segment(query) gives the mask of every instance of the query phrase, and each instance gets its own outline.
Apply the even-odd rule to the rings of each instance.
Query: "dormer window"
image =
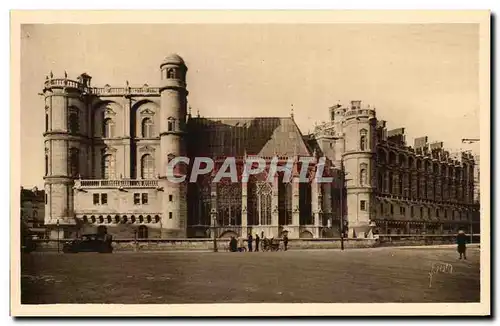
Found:
[[[167,79],[176,79],[176,73],[175,69],[171,68],[168,68],[170,69],[167,69]]]

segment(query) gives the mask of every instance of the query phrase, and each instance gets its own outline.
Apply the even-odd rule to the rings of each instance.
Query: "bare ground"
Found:
[[[379,248],[373,249],[306,251],[243,253],[164,252],[160,253],[115,253],[111,254],[83,253],[75,254],[35,253],[22,255],[21,295],[23,304],[83,303],[161,304],[172,303],[289,303],[312,302],[316,303],[429,302],[480,302],[479,248],[468,248],[468,260],[459,260],[455,248]],[[454,271],[450,274],[439,273],[433,276],[432,287],[429,287],[429,273],[433,262],[451,263]]]

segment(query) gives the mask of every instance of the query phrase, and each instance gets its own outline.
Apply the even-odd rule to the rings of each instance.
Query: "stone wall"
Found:
[[[213,251],[214,244],[212,239],[170,239],[146,240],[121,239],[113,241],[113,247],[115,251]],[[455,244],[455,236],[441,235],[439,236],[384,236],[377,239],[344,239],[344,246],[346,249],[383,247],[392,246],[418,246],[448,244]],[[339,238],[331,239],[289,239],[288,250],[315,249],[337,249],[341,247],[341,242]],[[57,240],[35,240],[37,245],[37,251],[57,251]],[[219,251],[226,251],[230,241],[218,239],[217,246]],[[480,237],[475,234],[473,243],[479,243]],[[66,240],[61,240],[59,248],[62,252],[62,243]]]

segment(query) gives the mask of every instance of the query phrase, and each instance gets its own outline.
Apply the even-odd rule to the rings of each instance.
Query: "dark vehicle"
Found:
[[[80,238],[64,243],[63,248],[63,253],[93,252],[106,253],[111,253],[113,250],[111,243],[112,241],[112,237],[108,235],[104,235],[104,236],[96,234],[88,234],[86,235],[82,235]]]
[[[25,253],[30,253],[36,250],[36,244],[32,236],[26,236],[21,239],[21,251]]]
[[[280,241],[281,240],[272,238],[270,239],[264,238],[262,242],[262,251],[280,251],[281,249],[280,245]]]

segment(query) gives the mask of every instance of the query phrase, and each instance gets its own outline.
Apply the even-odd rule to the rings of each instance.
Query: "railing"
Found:
[[[158,180],[154,179],[142,180],[134,180],[130,179],[124,180],[108,180],[75,180],[75,187],[89,188],[108,187],[113,187],[120,188],[118,187],[129,188],[149,188],[158,187]]]
[[[73,88],[78,89],[82,91],[86,91],[91,94],[99,96],[122,96],[126,95],[137,96],[144,96],[159,95],[160,91],[159,87],[151,87],[147,86],[139,87],[107,87],[109,86],[101,87],[87,87],[83,84],[77,81],[61,78],[57,78],[55,79],[47,79],[44,84],[45,88],[56,87],[62,87]]]
[[[345,116],[360,115],[376,115],[375,110],[367,109],[353,109],[355,110],[351,110],[346,113]]]
[[[77,81],[62,78],[59,78],[55,79],[47,79],[44,84],[46,88],[57,86],[68,87],[80,89],[84,90],[83,89],[85,88],[83,84],[82,84]]]

